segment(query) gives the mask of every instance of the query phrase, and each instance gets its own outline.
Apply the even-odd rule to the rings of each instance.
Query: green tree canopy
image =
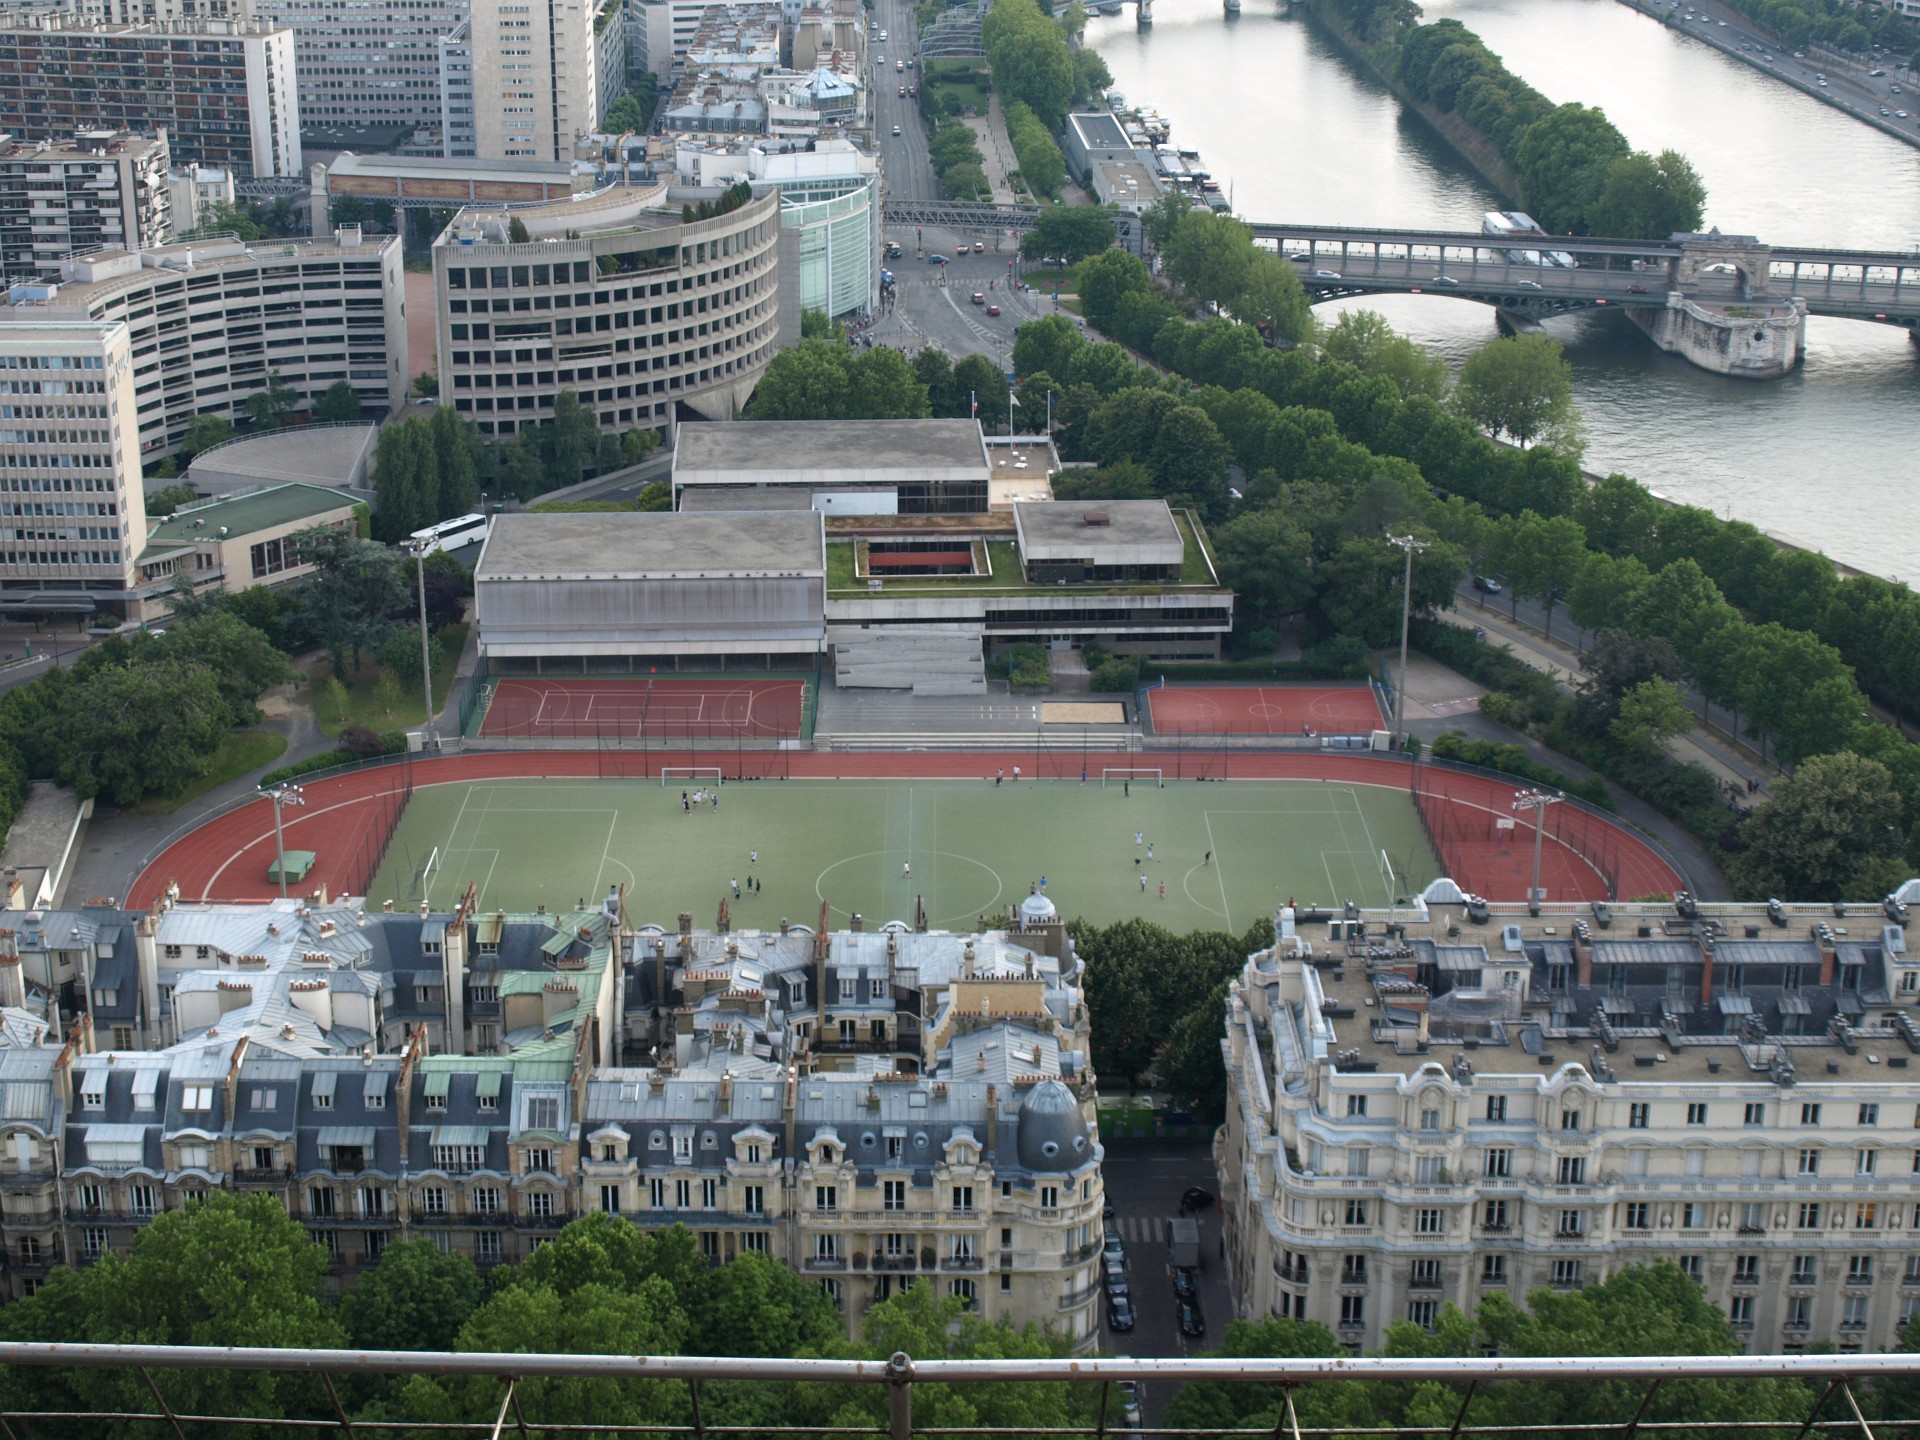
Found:
[[[749,419],[861,419],[926,418],[932,413],[927,389],[899,351],[884,346],[858,351],[842,341],[809,340],[776,355],[756,387],[747,412]]]
[[[1030,261],[1047,256],[1059,256],[1072,265],[1114,244],[1113,213],[1109,207],[1063,205],[1042,209],[1037,222],[1020,240],[1021,257]]]
[[[1873,898],[1906,877],[1901,803],[1890,771],[1881,763],[1848,752],[1810,758],[1795,774],[1774,781],[1770,796],[1740,828],[1745,850],[1729,866],[1742,892],[1750,897],[1773,896],[1792,901],[1825,902]]]
[[[1454,396],[1458,411],[1493,437],[1507,436],[1522,447],[1541,440],[1563,449],[1578,438],[1579,424],[1572,394],[1571,369],[1557,341],[1538,333],[1491,341],[1476,351],[1463,366]]]
[[[335,381],[315,402],[312,413],[315,421],[334,422],[352,422],[361,419],[362,405],[359,395],[346,380]]]

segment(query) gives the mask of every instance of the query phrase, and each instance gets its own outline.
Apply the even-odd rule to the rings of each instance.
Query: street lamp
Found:
[[[1528,896],[1529,915],[1538,916],[1540,912],[1540,874],[1544,820],[1544,813],[1548,807],[1565,799],[1562,795],[1537,789],[1517,791],[1510,807],[1516,814],[1524,809],[1532,809],[1534,813],[1535,836],[1533,849],[1532,878]]]
[[[1429,548],[1432,542],[1415,539],[1414,535],[1396,536],[1388,532],[1387,539],[1389,544],[1403,550],[1405,557],[1405,571],[1403,587],[1403,609],[1400,639],[1399,680],[1395,690],[1393,726],[1395,748],[1405,746],[1402,722],[1407,665],[1411,588],[1411,568],[1414,554]]]
[[[426,601],[424,590],[424,560],[432,541],[417,539],[409,542],[407,546],[416,559],[423,671],[423,698],[425,706],[424,726],[427,746],[432,749],[436,740],[434,724],[435,716],[432,700],[429,635],[428,631]]]
[[[284,805],[304,806],[304,792],[301,786],[289,783],[283,783],[263,791],[273,804],[280,897],[285,898],[287,894],[285,850],[282,820],[282,809]]]

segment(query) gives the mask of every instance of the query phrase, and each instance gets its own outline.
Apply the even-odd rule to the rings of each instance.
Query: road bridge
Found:
[[[999,232],[1013,231],[1024,234],[1038,222],[1041,207],[932,200],[918,200],[888,197],[883,203],[884,224],[942,228],[957,234],[977,234],[983,237]],[[1141,233],[1137,217],[1124,211],[1112,214],[1117,244],[1139,253]]]
[[[1250,222],[1257,240],[1271,244],[1298,266],[1302,282],[1315,301],[1378,293],[1442,294],[1492,305],[1516,320],[1533,320],[1581,308],[1623,308],[1657,344],[1719,373],[1769,379],[1793,369],[1804,352],[1804,318],[1816,314],[1903,326],[1920,341],[1920,253],[1768,246],[1754,237],[1707,232],[1654,241],[1591,237],[1497,237],[1475,232],[1422,229],[1376,229]]]

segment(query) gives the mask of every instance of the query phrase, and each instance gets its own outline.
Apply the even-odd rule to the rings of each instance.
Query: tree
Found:
[[[926,418],[931,412],[926,390],[902,354],[886,346],[856,352],[845,341],[809,340],[776,355],[757,385],[747,411],[749,419],[857,419]]]
[[[314,403],[312,413],[315,421],[340,422],[352,422],[360,419],[362,408],[360,397],[347,381],[337,381]]]
[[[1164,252],[1177,230],[1182,219],[1193,208],[1191,200],[1182,192],[1168,191],[1141,215],[1142,232],[1150,248],[1156,252]]]
[[[226,202],[214,202],[196,217],[199,223],[180,239],[198,239],[230,234],[243,242],[250,243],[265,238],[265,229],[246,208]]]
[[[345,721],[351,703],[349,693],[343,681],[336,675],[329,675],[320,682],[316,707],[332,714],[337,725]]]
[[[1404,397],[1423,395],[1442,401],[1451,389],[1451,380],[1445,360],[1392,331],[1383,316],[1371,310],[1350,310],[1342,313],[1331,330],[1323,334],[1321,345],[1328,358],[1351,365],[1366,373],[1387,376]]]
[[[581,481],[594,453],[598,425],[593,412],[581,404],[578,394],[571,390],[563,390],[555,396],[551,426],[551,459],[564,485]]]
[[[1578,445],[1579,423],[1572,396],[1571,369],[1557,341],[1538,333],[1492,341],[1475,352],[1463,366],[1455,392],[1455,405],[1462,414],[1495,438],[1505,435],[1524,448],[1538,439],[1565,448]]]
[[[391,617],[406,604],[408,596],[398,554],[384,546],[323,527],[299,533],[296,539],[302,554],[316,565],[316,571],[299,590],[303,609],[319,643],[328,650],[336,676],[345,672],[349,655],[356,669],[363,653],[377,646],[392,625]]]
[[[804,1276],[766,1255],[748,1252],[711,1272],[699,1289],[692,1307],[689,1349],[697,1354],[786,1357],[821,1351],[842,1335],[842,1327],[833,1305],[818,1286]]]
[[[235,433],[234,428],[228,420],[221,416],[208,413],[201,413],[194,416],[181,443],[182,454],[194,455],[232,439]]]
[[[198,492],[192,484],[183,482],[178,484],[168,485],[147,494],[144,498],[145,509],[150,519],[162,518],[173,515],[183,505],[189,504],[199,498]]]
[[[1222,581],[1236,592],[1242,621],[1249,626],[1270,627],[1311,603],[1315,589],[1312,562],[1312,536],[1290,516],[1277,509],[1246,511],[1213,532],[1215,555]]]
[[[912,359],[911,366],[916,380],[927,389],[931,415],[940,418],[964,418],[969,414],[967,396],[955,383],[953,362],[940,347],[929,345],[919,350]]]
[[[531,243],[531,236],[522,218],[517,215],[511,215],[509,221],[508,234],[509,242],[515,244],[526,244]]]
[[[1624,238],[1663,239],[1674,234],[1696,232],[1703,222],[1706,188],[1691,164],[1679,152],[1669,149],[1656,157],[1639,151],[1617,158],[1608,166],[1604,187],[1593,207],[1591,221],[1594,232]]]
[[[953,367],[953,389],[963,405],[970,403],[977,405],[977,416],[985,428],[995,429],[1008,413],[1008,387],[1002,370],[985,356],[975,353],[964,357]],[[962,415],[971,413],[963,408]]]
[[[1113,212],[1110,207],[1064,205],[1043,208],[1035,225],[1020,239],[1021,258],[1031,261],[1048,256],[1059,256],[1071,265],[1114,244]]]
[[[643,487],[637,496],[633,508],[638,511],[647,512],[663,512],[672,510],[671,488],[665,481],[654,481]]]
[[[415,395],[421,398],[429,398],[437,396],[439,388],[437,374],[431,369],[419,373],[413,378],[410,388]]]
[[[1649,756],[1661,751],[1668,740],[1687,731],[1691,725],[1691,715],[1677,689],[1668,679],[1651,679],[1634,686],[1622,696],[1608,731],[1613,742],[1625,751]]]
[[[412,417],[382,427],[376,441],[373,486],[376,499],[374,533],[377,539],[397,544],[438,518],[435,514],[438,496],[426,492],[426,449],[430,441],[425,427]]]
[[[266,380],[266,388],[248,397],[243,406],[257,428],[265,430],[281,426],[299,405],[299,396],[293,389],[285,384],[277,371],[269,371]]]
[[[1771,795],[1739,829],[1744,851],[1732,859],[1729,869],[1743,895],[1810,902],[1873,899],[1890,887],[1885,876],[1905,866],[1901,802],[1890,771],[1880,762],[1844,752],[1808,759],[1795,774],[1776,780]]]
[[[1550,638],[1554,609],[1581,572],[1588,556],[1584,533],[1576,521],[1564,516],[1546,518],[1527,510],[1519,517],[1509,546],[1506,570],[1516,601],[1521,595],[1541,601],[1545,609],[1545,634]]]
[[[383,715],[389,720],[393,719],[394,710],[401,697],[401,685],[392,669],[383,666],[375,682],[374,695],[376,702],[380,705]]]
[[[840,333],[839,328],[827,312],[814,308],[807,308],[802,310],[801,323],[801,338],[827,340],[837,338]]]
[[[1310,307],[1294,267],[1267,251],[1255,251],[1238,289],[1227,303],[1235,316],[1277,343],[1299,344],[1310,338],[1314,329]]]
[[[485,1285],[470,1257],[463,1254],[443,1254],[431,1241],[417,1240],[390,1243],[374,1270],[363,1274],[341,1300],[340,1314],[352,1347],[372,1350],[448,1350],[485,1294]]]
[[[286,656],[275,648],[266,634],[226,609],[211,605],[202,614],[186,614],[176,607],[177,622],[153,642],[159,652],[205,669],[214,679],[221,693],[228,725],[243,725],[255,721],[255,703],[269,687],[285,682],[293,674]]]
[[[329,1258],[270,1193],[235,1194],[214,1190],[158,1215],[136,1234],[131,1253],[107,1252],[85,1270],[57,1267],[40,1293],[0,1311],[0,1330],[7,1338],[78,1343],[338,1348],[346,1335],[317,1293]],[[163,1382],[169,1402],[178,1413],[248,1415],[272,1419],[332,1412],[320,1383],[289,1372],[182,1370],[168,1373]],[[118,1371],[54,1371],[21,1368],[0,1379],[0,1400],[7,1409],[149,1410],[154,1400],[137,1374]]]
[[[1592,233],[1590,226],[1614,161],[1629,154],[1626,139],[1598,109],[1571,102],[1562,105],[1526,128],[1513,157],[1527,207],[1547,232]]]

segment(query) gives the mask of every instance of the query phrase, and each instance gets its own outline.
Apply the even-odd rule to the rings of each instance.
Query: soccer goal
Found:
[[[1121,767],[1103,767],[1101,773],[1102,788],[1108,788],[1114,784],[1122,784],[1136,780],[1164,788],[1163,770],[1159,768]]]
[[[707,783],[718,786],[724,783],[723,767],[717,766],[681,766],[663,765],[661,769],[661,782],[665,788],[678,784],[688,784],[703,785]]]
[[[422,899],[428,896],[432,882],[439,869],[441,850],[435,845],[425,862],[414,875],[409,888],[409,899]]]

